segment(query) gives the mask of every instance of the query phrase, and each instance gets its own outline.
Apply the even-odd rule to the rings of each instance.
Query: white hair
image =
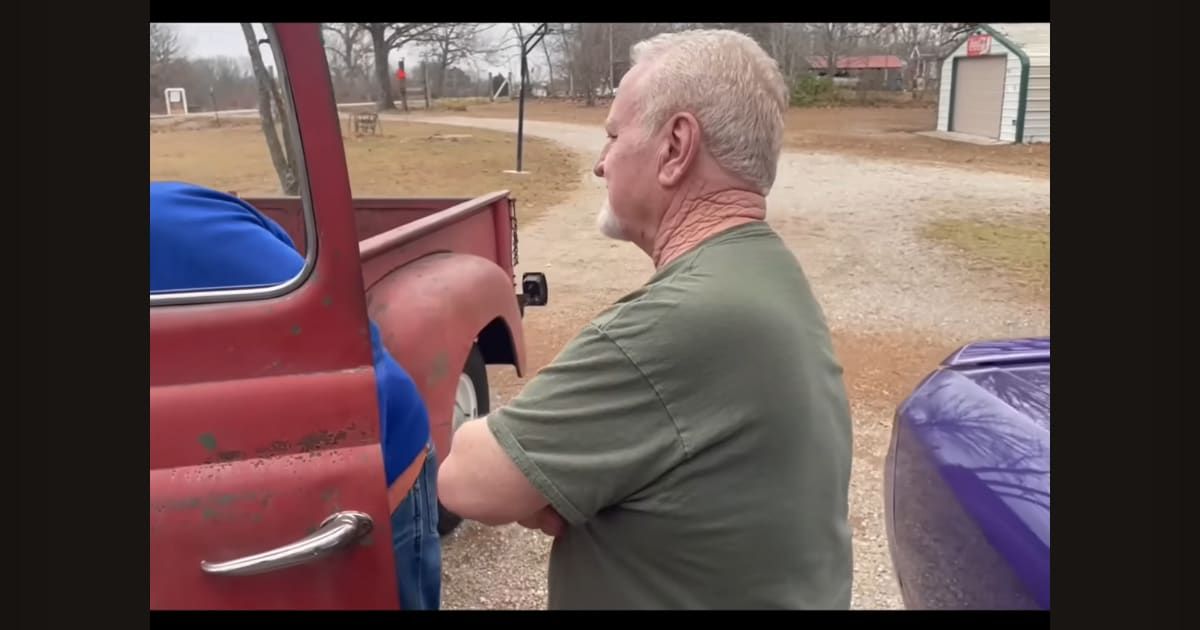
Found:
[[[633,64],[645,64],[644,87],[640,92],[641,121],[653,134],[674,114],[686,111],[695,116],[700,125],[704,144],[720,165],[734,175],[760,187],[762,194],[767,194],[773,186],[783,139],[784,115],[788,105],[788,89],[776,62],[750,37],[732,30],[692,30],[659,35],[634,45],[630,51]]]

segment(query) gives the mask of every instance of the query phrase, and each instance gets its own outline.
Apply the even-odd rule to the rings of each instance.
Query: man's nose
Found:
[[[596,162],[593,168],[593,173],[598,177],[604,178],[604,157],[605,156],[601,155]]]

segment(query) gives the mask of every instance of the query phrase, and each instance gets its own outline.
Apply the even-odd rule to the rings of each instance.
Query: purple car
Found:
[[[961,348],[940,364],[898,408],[885,468],[885,511],[890,551],[907,609],[1050,609],[1050,342],[1048,337],[974,343]]]

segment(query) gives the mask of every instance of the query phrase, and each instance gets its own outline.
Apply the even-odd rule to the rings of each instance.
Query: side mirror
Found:
[[[522,305],[537,306],[542,306],[548,304],[548,286],[546,278],[543,273],[533,272],[523,274],[522,279]]]

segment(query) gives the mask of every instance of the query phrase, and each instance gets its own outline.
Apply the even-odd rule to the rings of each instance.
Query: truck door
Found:
[[[151,180],[179,180],[239,194],[297,195],[304,209],[304,269],[289,282],[265,287],[201,287],[150,295],[150,609],[369,609],[398,607],[376,394],[356,237],[340,131],[318,26],[314,24],[261,25],[203,24],[191,38],[218,37],[246,43],[241,67],[254,79],[223,83],[226,94],[167,93],[163,98],[190,98],[190,116],[151,120]],[[274,126],[243,112],[263,97],[273,101]],[[209,100],[226,114],[197,111]]]

